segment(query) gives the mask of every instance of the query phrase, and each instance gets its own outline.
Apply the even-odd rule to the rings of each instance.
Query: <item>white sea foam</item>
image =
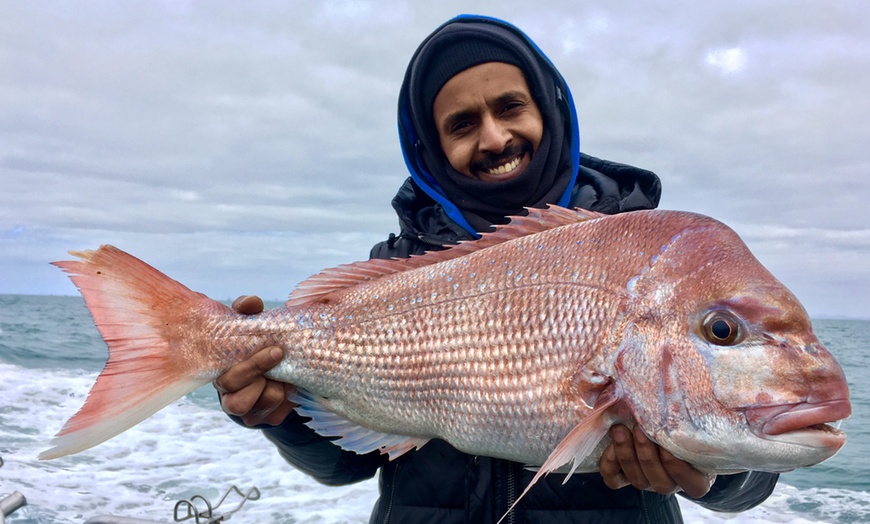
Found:
[[[0,494],[20,491],[27,498],[29,507],[16,512],[6,522],[36,517],[37,522],[79,522],[95,516],[111,514],[135,518],[171,521],[175,501],[201,495],[215,504],[226,489],[235,484],[244,492],[257,486],[262,498],[246,503],[233,522],[366,522],[377,492],[375,481],[340,488],[324,488],[288,466],[261,434],[235,425],[219,410],[203,407],[186,398],[177,402],[123,434],[95,448],[73,456],[50,461],[40,461],[36,458],[62,423],[80,407],[95,375],[82,376],[66,371],[52,371],[50,377],[38,371],[0,364],[0,381],[13,387],[0,389],[0,451],[5,463],[0,473]],[[235,506],[241,499],[231,496],[225,504]]]
[[[681,500],[681,506],[684,510],[684,519],[687,524],[748,523],[831,524],[868,522],[870,503],[870,492],[822,488],[800,489],[780,482],[771,496],[762,505],[741,514],[724,514],[707,511],[688,501]]]
[[[231,521],[241,524],[249,522],[366,523],[378,491],[374,480],[343,487],[323,487],[287,465],[261,434],[235,425],[211,404],[210,390],[175,403],[134,428],[92,450],[51,461],[40,461],[36,458],[65,420],[79,408],[96,375],[66,370],[36,370],[0,363],[0,454],[6,463],[0,471],[0,496],[17,490],[26,495],[29,505],[8,518],[6,523],[77,523],[99,515],[116,515],[134,518],[171,521],[175,502],[200,494],[214,503],[231,484],[245,491],[257,486],[262,498],[247,503]],[[712,513],[681,499],[686,523],[811,523],[858,522],[870,506],[870,493],[841,490],[802,490],[781,484],[771,498],[760,507],[738,515]],[[225,504],[235,506],[240,498],[231,496]]]

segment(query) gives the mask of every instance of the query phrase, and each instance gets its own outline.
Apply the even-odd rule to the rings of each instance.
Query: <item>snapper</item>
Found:
[[[284,306],[248,317],[187,288],[124,251],[105,245],[94,251],[70,252],[81,260],[57,262],[79,288],[109,349],[109,359],[81,409],[66,423],[40,458],[49,459],[83,451],[123,432],[185,394],[205,384],[267,344],[283,347],[285,358],[267,376],[299,386],[292,399],[313,429],[343,448],[361,453],[379,450],[393,459],[439,437],[465,453],[497,457],[541,467],[532,484],[550,471],[595,472],[612,424],[638,425],[651,440],[705,472],[726,473],[748,470],[781,472],[816,464],[836,454],[847,437],[831,424],[851,415],[848,387],[840,365],[813,333],[808,315],[795,297],[754,258],[735,232],[718,221],[693,213],[655,210],[609,215],[555,207],[533,210],[477,240],[409,259],[358,262],[329,269],[300,283]]]

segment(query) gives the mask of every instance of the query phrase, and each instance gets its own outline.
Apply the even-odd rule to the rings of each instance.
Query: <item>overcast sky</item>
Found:
[[[398,228],[389,200],[407,175],[398,144],[395,106],[405,67],[419,42],[444,21],[464,11],[505,18],[527,32],[563,72],[577,100],[583,152],[653,170],[663,179],[662,208],[696,211],[718,218],[736,229],[761,261],[795,293],[813,316],[870,317],[870,13],[865,1],[696,1],[645,3],[617,0],[593,2],[310,1],[240,2],[148,1],[31,2],[0,0],[0,293],[77,294],[67,277],[48,262],[68,258],[67,251],[111,243],[136,255],[194,289],[221,300],[249,293],[282,300],[301,279],[325,267],[367,258],[370,246]]]

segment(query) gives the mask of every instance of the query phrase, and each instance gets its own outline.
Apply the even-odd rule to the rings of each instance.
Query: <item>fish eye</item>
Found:
[[[732,314],[722,311],[715,311],[708,314],[704,319],[702,327],[705,338],[710,342],[717,345],[728,346],[736,344],[744,339],[740,324]]]

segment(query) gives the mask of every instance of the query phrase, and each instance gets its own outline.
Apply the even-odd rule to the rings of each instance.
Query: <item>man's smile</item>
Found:
[[[509,162],[495,168],[488,170],[489,174],[494,176],[503,175],[513,170],[518,167],[520,163],[521,157],[516,157],[515,159]]]
[[[471,170],[479,180],[486,182],[496,182],[509,180],[517,176],[523,172],[530,162],[531,156],[531,144],[521,144],[519,145],[513,145],[507,148],[502,152],[496,155],[491,154],[476,163]]]

